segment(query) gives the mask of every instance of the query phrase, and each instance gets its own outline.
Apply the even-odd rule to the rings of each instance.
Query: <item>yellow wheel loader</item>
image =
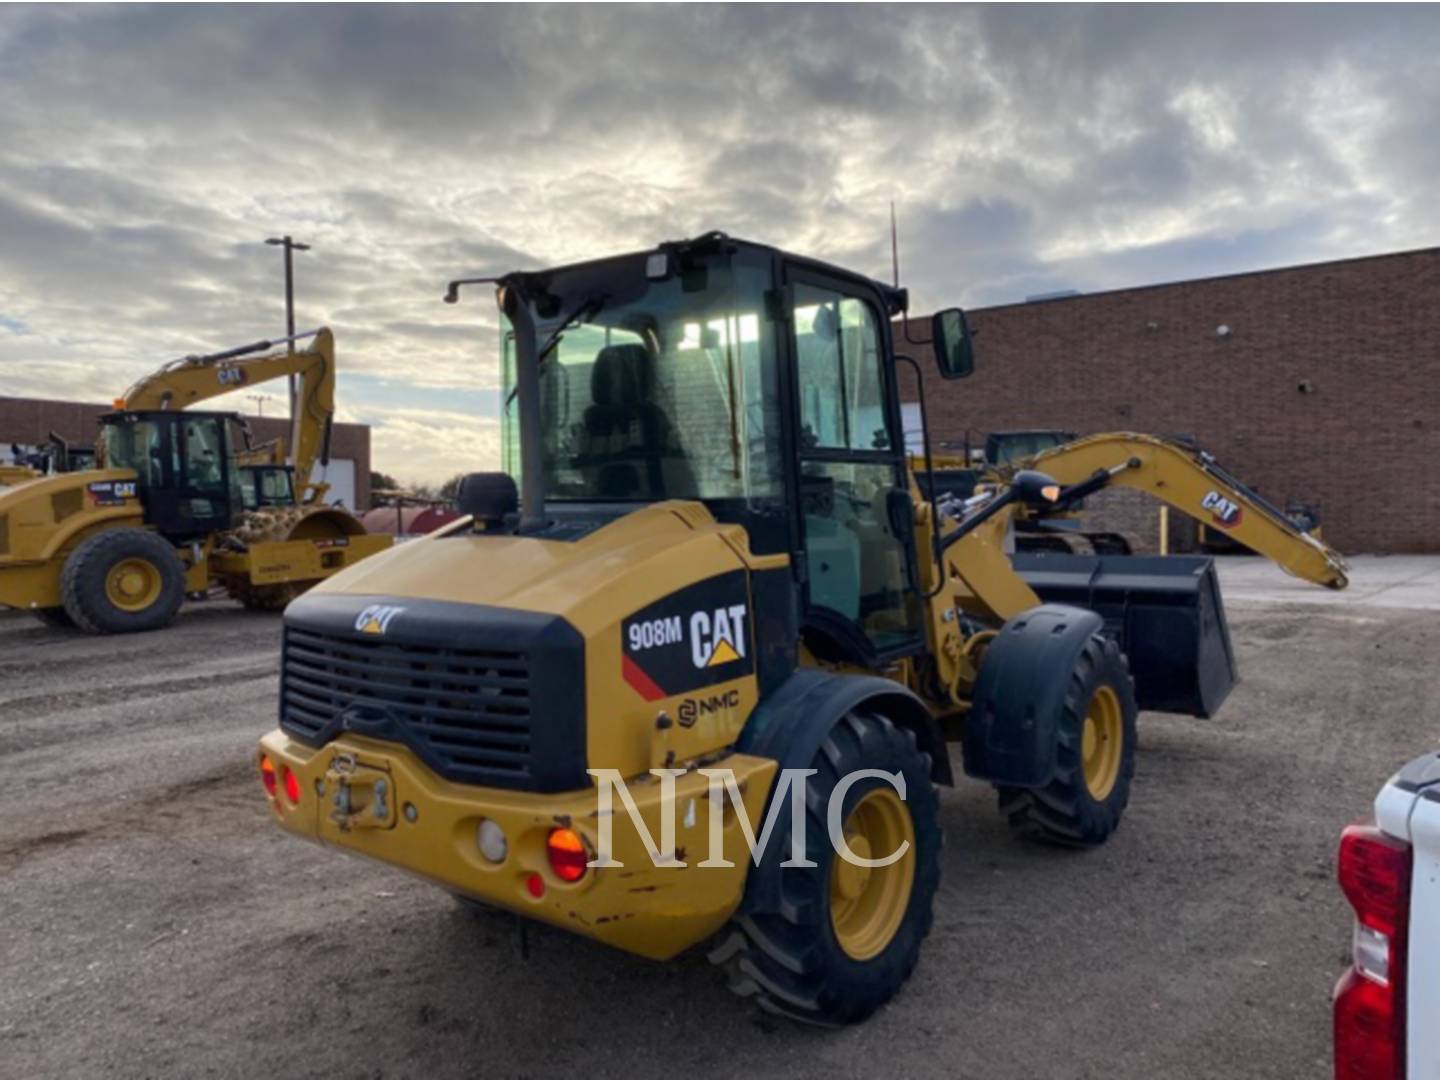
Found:
[[[35,478],[0,491],[0,606],[28,610],[48,624],[75,627],[94,634],[145,631],[169,625],[187,594],[205,591],[213,581],[250,608],[277,610],[312,584],[390,545],[390,537],[368,535],[353,514],[317,502],[323,488],[308,481],[316,459],[326,459],[334,388],[334,347],[331,332],[322,328],[308,349],[257,354],[275,344],[266,342],[170,364],[130,388],[101,421],[97,468]],[[294,472],[307,480],[298,499],[245,511],[243,471],[234,439],[241,422],[234,413],[187,411],[185,407],[231,390],[291,374],[300,376],[294,421]]]
[[[256,764],[277,823],[294,834],[405,869],[460,896],[660,960],[705,943],[734,990],[773,1012],[820,1025],[858,1022],[894,995],[912,972],[929,929],[943,858],[937,786],[954,783],[948,742],[960,742],[965,773],[992,786],[1017,834],[1078,849],[1101,844],[1118,826],[1130,796],[1140,707],[1211,715],[1236,679],[1214,568],[1208,559],[1164,559],[1081,592],[1073,575],[1047,574],[1032,585],[1014,571],[1003,546],[1018,507],[1058,503],[1063,485],[1031,470],[951,518],[921,494],[907,461],[898,394],[891,320],[906,309],[905,292],[824,263],[715,233],[629,255],[490,280],[502,317],[505,474],[470,474],[460,486],[461,520],[328,579],[290,605],[284,617],[280,726],[260,739]],[[952,308],[932,320],[942,376],[970,373],[970,338],[963,313]]]

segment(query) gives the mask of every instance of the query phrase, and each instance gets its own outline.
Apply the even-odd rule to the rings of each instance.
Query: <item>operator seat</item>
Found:
[[[596,470],[593,486],[599,495],[618,498],[641,497],[692,496],[696,494],[688,463],[674,438],[670,419],[663,408],[651,400],[654,384],[654,361],[648,350],[640,344],[607,345],[598,354],[591,372],[591,404],[583,414],[583,438],[578,464],[587,471]]]

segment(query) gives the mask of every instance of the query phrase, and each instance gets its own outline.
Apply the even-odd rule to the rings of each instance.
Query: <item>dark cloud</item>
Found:
[[[902,265],[917,306],[1008,301],[1059,288],[1103,288],[1440,243],[1440,213],[1431,191],[1439,165],[1440,11],[1433,7],[926,7],[806,6],[613,7],[249,6],[0,7],[0,388],[104,398],[165,357],[254,338],[279,328],[278,255],[262,239],[286,231],[315,245],[299,262],[301,323],[333,322],[339,335],[346,407],[377,423],[377,454],[398,453],[429,474],[449,464],[418,452],[426,407],[444,412],[450,435],[476,417],[476,446],[494,448],[495,318],[483,303],[438,304],[445,278],[585,257],[718,227],[889,277],[888,205],[899,204]]]

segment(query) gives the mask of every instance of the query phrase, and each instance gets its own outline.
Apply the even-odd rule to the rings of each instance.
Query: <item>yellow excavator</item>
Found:
[[[264,341],[214,354],[179,359],[131,386],[102,419],[96,469],[38,477],[0,491],[0,607],[29,610],[44,622],[101,634],[153,630],[171,623],[185,596],[217,584],[248,607],[274,611],[318,581],[390,545],[390,537],[368,535],[353,514],[318,502],[325,488],[310,479],[316,461],[325,462],[334,407],[335,366],[333,334],[323,329],[278,342]],[[297,376],[298,387],[291,431],[294,459],[286,466],[245,464],[235,436],[243,423],[235,413],[195,411],[191,406],[227,392],[289,375]],[[268,468],[300,480],[291,497],[245,510],[246,468]],[[292,347],[304,338],[314,338],[306,349]]]
[[[504,472],[467,475],[456,498],[462,519],[326,580],[286,608],[278,727],[259,740],[257,770],[276,822],[296,835],[405,869],[472,902],[504,909],[658,960],[704,944],[734,990],[770,1011],[818,1025],[858,1022],[893,996],[913,971],[930,928],[943,863],[939,786],[956,782],[948,744],[959,742],[965,774],[995,787],[1000,810],[1019,836],[1080,849],[1102,844],[1119,825],[1131,792],[1140,708],[1213,716],[1237,679],[1213,562],[1209,558],[1108,559],[1017,574],[1005,547],[1018,508],[1053,509],[1072,490],[1150,450],[1078,460],[1073,484],[1030,469],[962,506],[940,504],[928,444],[916,478],[906,452],[896,369],[913,366],[925,405],[919,365],[897,352],[891,322],[907,308],[906,292],[836,266],[713,233],[619,257],[490,279],[502,321]],[[965,314],[952,308],[931,319],[940,375],[957,379],[974,366]]]
[[[1092,435],[1059,445],[1027,460],[1028,466],[1051,475],[1065,486],[1054,510],[1063,512],[1089,495],[1112,485],[1141,491],[1268,558],[1290,574],[1331,589],[1344,589],[1348,583],[1347,566],[1342,555],[1224,468],[1210,454],[1186,442],[1153,435],[1120,432]]]

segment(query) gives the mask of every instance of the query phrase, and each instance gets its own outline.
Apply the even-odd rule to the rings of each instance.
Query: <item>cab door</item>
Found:
[[[790,309],[792,416],[797,464],[796,476],[804,571],[804,622],[807,642],[836,658],[872,665],[917,651],[921,645],[921,604],[912,584],[909,522],[908,473],[893,367],[888,361],[888,327],[879,298],[863,286],[793,267],[787,275]]]

